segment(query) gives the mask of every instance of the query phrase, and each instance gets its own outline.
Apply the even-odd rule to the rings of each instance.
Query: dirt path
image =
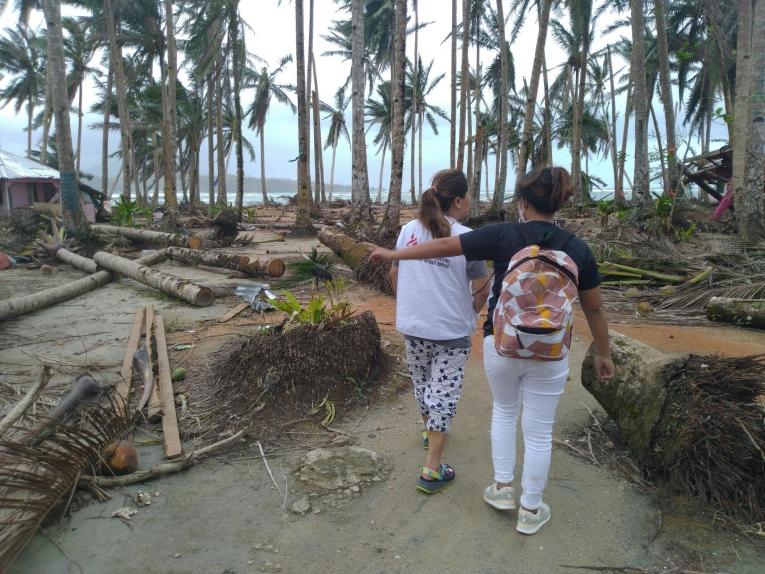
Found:
[[[113,500],[104,504],[93,504],[73,514],[69,521],[37,536],[11,571],[16,574],[57,574],[66,572],[132,574],[168,573],[241,574],[264,572],[375,573],[443,572],[447,573],[586,572],[569,566],[646,568],[653,572],[672,572],[681,562],[703,572],[761,573],[763,549],[701,523],[659,509],[655,498],[601,468],[581,462],[564,449],[555,448],[546,501],[552,506],[553,520],[536,536],[526,538],[514,531],[514,515],[495,511],[481,501],[481,491],[492,478],[487,427],[492,403],[481,365],[480,346],[474,346],[468,369],[465,394],[447,446],[446,458],[459,473],[455,484],[441,494],[428,497],[415,490],[413,482],[424,458],[419,436],[418,412],[407,391],[400,392],[391,401],[346,415],[338,428],[352,435],[354,444],[383,454],[388,476],[333,506],[314,498],[306,515],[283,510],[283,498],[272,485],[253,444],[248,444],[236,460],[211,460],[190,471],[142,487],[161,494],[126,525],[109,515],[139,491],[139,486],[113,492]],[[626,326],[616,328],[670,351],[748,353],[752,347],[765,348],[765,338],[738,329],[697,329]],[[588,343],[582,335],[574,342],[571,380],[560,405],[556,433],[585,423],[596,403],[579,383],[579,367]],[[268,460],[280,486],[285,472],[289,486],[288,507],[305,492],[291,470],[304,449],[269,449]],[[392,300],[362,291],[359,307],[374,309],[384,331],[393,331]],[[301,445],[325,444],[336,435],[313,429],[299,436]]]

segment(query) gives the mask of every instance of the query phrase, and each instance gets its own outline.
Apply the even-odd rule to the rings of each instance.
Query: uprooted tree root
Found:
[[[313,414],[320,419],[330,412],[334,415],[334,405],[347,403],[364,396],[371,385],[382,373],[383,361],[380,332],[373,314],[366,312],[350,319],[318,325],[301,325],[279,331],[263,332],[224,350],[213,368],[217,382],[215,400],[226,407],[219,412],[226,418],[219,423],[239,425],[245,420],[259,426],[259,420],[286,422]],[[322,410],[313,409],[324,402]]]

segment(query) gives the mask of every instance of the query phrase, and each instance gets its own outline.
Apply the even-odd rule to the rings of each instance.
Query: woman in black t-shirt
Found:
[[[570,176],[564,168],[542,168],[526,175],[516,184],[520,224],[505,223],[490,225],[465,234],[436,240],[398,251],[377,248],[371,256],[372,260],[389,261],[463,255],[469,260],[490,260],[494,262],[495,276],[487,321],[484,325],[484,365],[494,398],[491,431],[494,482],[485,489],[483,497],[486,503],[501,510],[516,509],[513,487],[517,419],[520,413],[525,447],[521,502],[516,529],[523,534],[535,534],[551,517],[550,507],[541,501],[549,470],[552,446],[552,431],[558,400],[563,391],[569,372],[567,354],[563,359],[554,361],[516,358],[500,355],[495,348],[493,316],[502,288],[502,281],[512,256],[525,247],[550,242],[576,265],[578,272],[577,288],[580,302],[594,339],[596,351],[595,369],[602,380],[613,377],[614,367],[610,354],[607,322],[601,307],[600,278],[595,260],[588,246],[582,240],[554,226],[554,215],[570,198],[573,193]]]

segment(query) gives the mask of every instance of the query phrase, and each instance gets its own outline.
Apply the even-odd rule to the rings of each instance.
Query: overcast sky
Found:
[[[241,0],[240,7],[243,18],[251,28],[246,37],[248,50],[266,61],[269,67],[275,65],[282,56],[293,53],[295,48],[294,4],[287,0],[280,3],[275,0]],[[429,25],[419,32],[419,50],[426,66],[433,59],[433,76],[446,74],[440,84],[433,92],[429,103],[439,106],[448,113],[450,105],[450,42],[445,40],[451,28],[450,2],[446,0],[419,0],[420,21]],[[287,107],[273,101],[266,125],[266,176],[296,179],[296,164],[290,161],[297,156],[297,119]],[[321,100],[331,102],[338,87],[345,82],[350,72],[350,62],[321,54],[333,47],[321,37],[331,28],[333,20],[348,17],[332,0],[315,0],[315,48]],[[438,136],[425,127],[423,153],[423,171],[426,182],[435,171],[449,166],[449,122],[440,121]],[[17,116],[11,104],[0,110],[0,148],[24,155],[26,148],[26,115],[24,110]],[[516,71],[516,86],[522,86],[523,78],[530,75],[538,26],[535,9],[512,47]],[[87,129],[83,135],[82,171],[96,173],[100,171],[101,138],[100,130]],[[349,147],[344,141],[338,148],[335,178],[339,183],[351,183],[351,164]],[[565,59],[564,52],[548,36],[546,54],[551,83]],[[371,140],[375,131],[373,126],[368,137],[370,188],[375,191],[378,183],[380,160]],[[612,187],[610,160],[590,160],[590,170]],[[260,157],[253,161],[245,157],[245,173],[251,176],[259,176]],[[567,167],[571,164],[568,150],[555,148],[554,161]],[[85,88],[85,110],[92,104],[96,91],[94,83],[90,79]],[[8,9],[1,17],[2,29],[15,25],[17,14]],[[295,64],[289,64],[280,78],[284,83],[295,84]],[[606,37],[596,37],[594,51],[619,37],[619,32]],[[404,169],[404,194],[409,190],[408,154]],[[390,153],[388,153],[382,186],[387,187],[389,177]],[[724,126],[718,121],[712,137],[725,137]],[[38,13],[32,17],[31,26],[44,26],[42,15]],[[598,23],[597,30],[605,29],[611,17],[606,13]],[[253,92],[243,92],[242,105],[248,107],[253,97]],[[98,115],[86,114],[85,126],[100,121]],[[119,146],[119,134],[113,133],[110,144],[112,151]],[[246,129],[245,134],[259,151],[255,134]],[[407,47],[408,57],[413,56],[413,36],[409,38]],[[329,179],[329,149],[326,155],[325,179]],[[113,177],[119,164],[113,159],[110,169]],[[614,63],[616,70],[621,69],[626,63],[617,59]],[[306,34],[308,30],[308,0],[305,4]],[[76,136],[76,116],[72,115],[73,138]],[[326,137],[328,122],[322,122],[322,135]],[[514,169],[510,168],[508,185],[511,189]],[[234,161],[232,157],[227,172],[234,173]],[[663,128],[661,106],[657,105],[660,124]],[[34,143],[39,142],[41,130],[34,134]],[[350,106],[346,119],[350,131]],[[71,9],[65,7],[64,14],[75,14]],[[205,174],[207,162],[203,160],[201,169]],[[558,13],[558,18],[565,22],[566,16]],[[493,158],[490,162],[490,173],[493,174]],[[484,62],[494,55],[484,54]],[[471,47],[471,66],[474,60],[474,53]],[[206,148],[202,148],[202,157],[206,158]],[[511,3],[505,0],[506,11]],[[632,171],[628,161],[627,173]],[[652,139],[649,146],[656,147]],[[101,59],[94,58],[93,65]]]

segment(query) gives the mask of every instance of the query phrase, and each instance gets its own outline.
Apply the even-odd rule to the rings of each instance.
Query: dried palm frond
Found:
[[[656,306],[656,310],[695,311],[702,311],[712,297],[721,297],[737,299],[756,299],[765,298],[765,275],[756,277],[754,282],[744,283],[740,280],[730,280],[718,282],[714,288],[704,284],[673,296],[669,297]]]
[[[78,421],[72,425],[56,427],[56,432],[33,447],[8,440],[0,440],[0,563],[6,568],[15,560],[46,517],[65,495],[75,488],[77,479],[81,472],[98,461],[101,450],[114,439],[124,434],[129,424],[128,420],[117,415],[119,411],[113,401],[107,404],[89,406],[82,411]]]

